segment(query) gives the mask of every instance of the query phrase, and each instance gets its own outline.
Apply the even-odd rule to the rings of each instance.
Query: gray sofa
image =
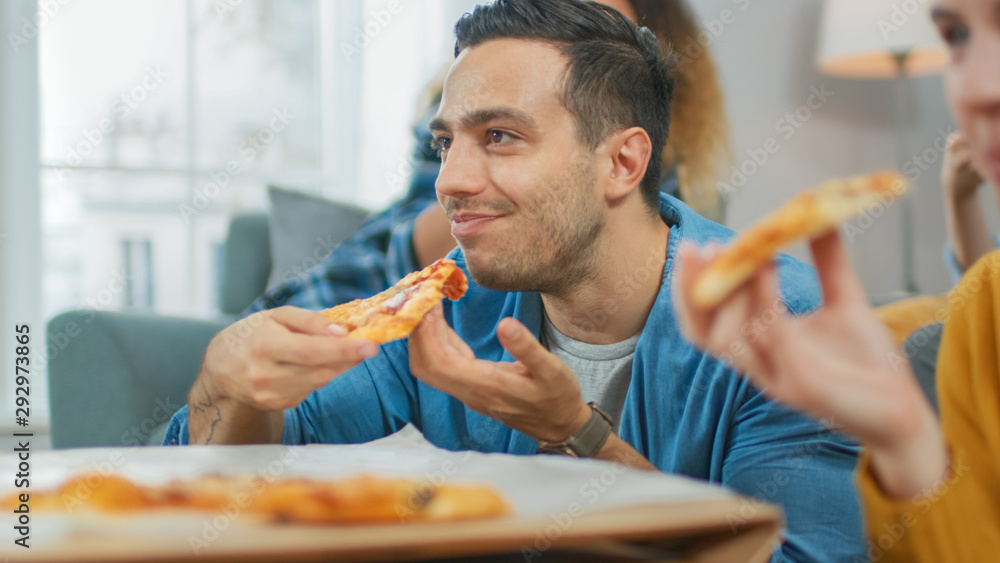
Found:
[[[293,239],[314,236],[317,228],[325,232],[324,239],[338,244],[357,230],[368,212],[359,208],[297,194],[276,196],[272,189],[272,209],[270,215],[263,213],[237,216],[232,219],[226,241],[220,307],[223,316],[213,321],[142,314],[86,310],[69,311],[52,318],[47,326],[52,445],[56,448],[161,444],[167,421],[186,401],[187,394],[196,377],[208,342],[268,288],[268,279],[272,272],[272,253],[276,250],[283,259],[288,253],[281,246],[308,247]],[[289,238],[287,232],[276,233],[291,224],[299,231]],[[314,221],[288,221],[289,217],[312,215]],[[317,213],[317,207],[324,207],[326,214]],[[309,213],[301,213],[303,204],[309,208]]]

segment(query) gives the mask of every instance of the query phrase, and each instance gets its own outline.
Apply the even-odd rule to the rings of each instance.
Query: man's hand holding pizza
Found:
[[[545,349],[521,323],[511,318],[501,321],[497,333],[500,342],[517,362],[494,362],[477,359],[472,350],[445,321],[442,308],[437,305],[410,336],[409,344],[411,371],[414,376],[431,386],[456,398],[473,410],[497,420],[538,441],[558,442],[576,434],[589,420],[593,411],[582,399],[578,381],[569,367],[553,354]],[[613,433],[596,457],[611,460],[642,469],[655,469],[649,462]]]
[[[333,324],[320,313],[292,307],[283,307],[250,315],[220,332],[210,343],[198,378],[189,396],[190,443],[247,443],[280,442],[283,429],[283,409],[296,407],[312,392],[324,386],[336,377],[376,354],[377,346],[368,341],[346,337],[347,331]]]
[[[444,298],[460,299],[469,287],[464,274],[451,260],[443,259],[420,271],[411,273],[389,289],[369,298],[352,301],[321,312],[313,312],[293,307],[283,307],[254,314],[228,327],[215,337],[210,344],[198,379],[189,395],[189,438],[192,443],[276,443],[281,441],[284,428],[284,410],[296,407],[311,394],[364,360],[378,355],[377,345],[407,337],[427,312]]]

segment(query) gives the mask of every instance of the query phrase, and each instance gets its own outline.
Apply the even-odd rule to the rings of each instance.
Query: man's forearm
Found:
[[[977,196],[973,195],[958,201],[953,201],[946,197],[945,203],[949,241],[959,267],[963,272],[974,264],[980,258],[994,249],[995,245]]]
[[[284,428],[284,411],[262,411],[246,405],[235,400],[216,396],[205,381],[204,376],[200,376],[188,396],[189,424],[189,440],[191,444],[264,444],[281,442]]]
[[[658,471],[658,469],[626,442],[616,435],[612,434],[595,458],[596,459],[607,461],[613,461],[632,468],[651,471]]]

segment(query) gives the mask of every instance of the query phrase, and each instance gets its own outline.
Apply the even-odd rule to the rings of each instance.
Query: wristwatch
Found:
[[[594,401],[587,404],[592,410],[591,417],[577,434],[558,442],[540,441],[537,450],[538,454],[564,455],[576,458],[592,458],[596,456],[608,439],[612,432],[612,420]]]

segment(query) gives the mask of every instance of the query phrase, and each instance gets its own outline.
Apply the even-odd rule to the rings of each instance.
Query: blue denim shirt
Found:
[[[634,353],[633,373],[621,421],[620,437],[663,472],[681,474],[722,484],[742,494],[780,505],[785,511],[788,529],[784,543],[773,561],[866,561],[861,513],[853,476],[858,450],[852,442],[815,421],[772,402],[725,364],[699,351],[681,336],[671,301],[671,274],[678,245],[685,240],[700,243],[730,240],[733,231],[701,217],[673,197],[661,195],[661,216],[671,229],[665,271],[650,271],[651,260],[622,275],[620,293],[630,291],[629,283],[641,276],[662,275],[662,287]],[[527,436],[470,409],[458,401],[411,376],[406,340],[383,345],[379,355],[337,378],[308,397],[299,407],[285,411],[284,444],[359,443],[384,437],[413,422],[438,448],[533,455],[538,444]],[[498,342],[496,328],[501,319],[512,315],[538,334],[542,324],[542,301],[538,293],[501,293],[471,284],[468,294],[459,302],[445,302],[446,320],[483,360],[514,361]],[[779,260],[783,299],[790,311],[801,314],[818,306],[817,286],[813,269],[784,255]],[[173,418],[165,440],[169,444],[188,443],[186,406]],[[613,300],[596,304],[591,320],[598,324]],[[465,269],[464,257],[458,249],[451,256]],[[748,501],[747,514],[754,513],[754,505]],[[747,515],[733,514],[735,521]]]

